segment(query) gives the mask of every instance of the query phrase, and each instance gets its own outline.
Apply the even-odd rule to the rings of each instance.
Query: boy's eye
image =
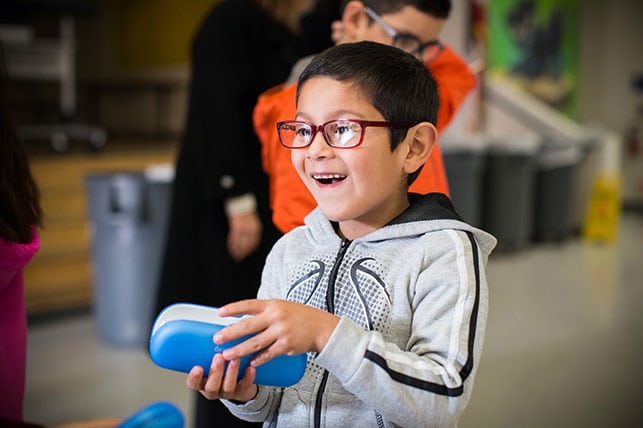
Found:
[[[296,126],[294,130],[297,137],[300,138],[306,138],[310,136],[311,135],[311,131],[310,127],[306,126]]]
[[[360,131],[358,124],[350,122],[337,122],[333,124],[332,136],[334,145],[345,145],[349,143],[352,139],[359,135]]]
[[[346,124],[341,124],[343,125],[338,125],[335,129],[335,133],[338,134],[345,134],[346,132],[350,132],[350,125]]]

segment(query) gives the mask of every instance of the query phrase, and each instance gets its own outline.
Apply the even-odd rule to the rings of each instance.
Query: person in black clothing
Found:
[[[229,302],[255,297],[266,255],[280,234],[272,223],[268,200],[268,180],[262,169],[259,143],[252,127],[252,111],[259,94],[286,79],[294,63],[302,56],[318,49],[319,43],[330,43],[330,24],[325,34],[309,34],[303,37],[299,28],[300,19],[312,10],[314,0],[224,0],[213,7],[200,26],[193,41],[189,101],[186,123],[177,160],[169,222],[154,316],[170,304],[187,302],[220,307]],[[208,401],[198,394],[195,427],[215,426],[230,427],[249,425],[231,415],[218,401]],[[303,39],[312,45],[306,50]],[[322,18],[330,21],[326,14]]]

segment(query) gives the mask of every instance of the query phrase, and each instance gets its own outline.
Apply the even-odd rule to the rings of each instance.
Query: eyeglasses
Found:
[[[358,147],[363,141],[365,127],[409,128],[413,125],[406,123],[394,123],[383,121],[370,121],[351,119],[340,119],[331,121],[318,125],[305,121],[282,121],[277,123],[277,128],[280,141],[283,146],[292,149],[302,149],[310,146],[315,137],[317,132],[321,132],[327,144],[334,148],[346,149]]]
[[[443,46],[439,40],[433,40],[423,43],[419,38],[412,34],[399,32],[386,23],[378,14],[366,5],[364,8],[365,13],[379,25],[393,39],[392,46],[399,48],[427,62],[433,60],[442,51]]]

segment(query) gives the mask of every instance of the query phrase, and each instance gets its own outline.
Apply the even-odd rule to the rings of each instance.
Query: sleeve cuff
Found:
[[[237,403],[233,401],[224,399],[220,400],[225,406],[232,410],[235,409],[241,410],[245,413],[249,413],[252,414],[260,412],[261,410],[266,404],[270,396],[270,394],[267,388],[258,387],[257,395],[251,400],[245,403]]]
[[[350,380],[357,370],[363,359],[368,343],[368,336],[363,329],[345,317],[341,317],[340,321],[323,350],[319,353],[315,359],[316,363],[328,370],[342,382],[346,382]]]
[[[225,212],[228,217],[238,215],[250,213],[256,211],[257,205],[256,199],[254,195],[249,193],[243,195],[229,198],[225,200],[224,205]]]

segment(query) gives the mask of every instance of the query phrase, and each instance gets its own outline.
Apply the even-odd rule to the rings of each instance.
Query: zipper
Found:
[[[348,247],[350,245],[351,241],[343,239],[340,245],[336,259],[335,263],[329,277],[329,281],[327,289],[326,298],[327,309],[331,314],[335,314],[335,307],[334,303],[335,293],[335,284],[341,263]]]
[[[322,399],[323,393],[325,389],[329,374],[328,370],[324,370],[322,378],[317,394],[315,403],[314,418],[314,428],[321,428],[321,415]]]
[[[335,296],[335,285],[340,266],[342,261],[351,242],[350,240],[342,239],[336,258],[335,263],[329,277],[326,295],[326,299],[327,309],[331,314],[335,314],[335,306],[334,302]],[[321,412],[323,395],[328,380],[329,374],[325,369],[316,396],[314,414],[314,428],[321,428]]]

